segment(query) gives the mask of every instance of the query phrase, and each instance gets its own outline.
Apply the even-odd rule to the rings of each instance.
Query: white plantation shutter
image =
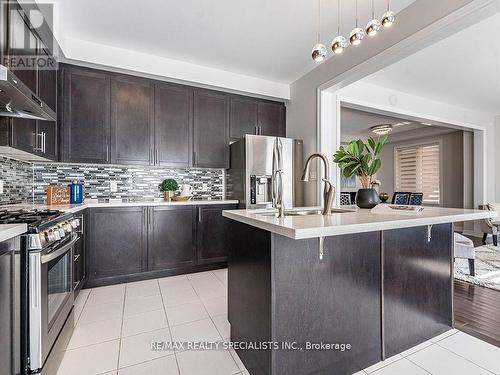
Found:
[[[440,143],[425,144],[397,147],[395,149],[395,179],[396,191],[407,192],[423,192],[423,202],[429,204],[440,204]]]

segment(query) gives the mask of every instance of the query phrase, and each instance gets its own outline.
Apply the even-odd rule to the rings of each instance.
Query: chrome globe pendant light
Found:
[[[322,62],[327,56],[328,52],[326,46],[320,42],[321,17],[321,0],[318,0],[318,25],[317,40],[317,44],[313,46],[312,53],[312,59],[316,62]]]
[[[338,15],[338,30],[337,35],[333,40],[331,46],[332,50],[334,54],[339,54],[343,53],[346,48],[347,48],[349,44],[347,40],[344,36],[341,35],[341,26],[340,22],[341,18],[341,0],[337,0],[337,5],[338,5],[337,9]]]
[[[355,27],[351,32],[349,40],[351,45],[355,46],[359,45],[364,38],[365,36],[365,32],[362,28],[358,27],[358,0],[355,1],[356,9],[356,23]]]
[[[388,28],[392,26],[395,21],[396,18],[395,13],[390,10],[390,4],[389,0],[387,0],[387,10],[383,15],[381,19],[381,24],[386,28]]]
[[[379,31],[381,27],[381,22],[377,19],[375,17],[374,4],[374,0],[372,0],[372,18],[368,23],[366,27],[366,34],[371,37],[374,37]]]

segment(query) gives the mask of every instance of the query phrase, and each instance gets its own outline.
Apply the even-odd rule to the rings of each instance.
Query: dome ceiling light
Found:
[[[341,0],[337,0],[337,36],[331,41],[331,48],[334,55],[339,55],[343,53],[349,45],[357,46],[360,45],[365,36],[373,37],[379,34],[382,28],[388,28],[392,26],[396,20],[396,16],[394,12],[390,10],[390,1],[387,0],[387,11],[385,12],[380,20],[375,17],[375,1],[371,0],[371,19],[367,24],[365,29],[358,27],[358,0],[355,0],[356,14],[356,22],[355,27],[351,32],[348,39],[341,34]],[[321,41],[320,37],[321,27],[321,0],[318,0],[317,40],[312,50],[312,59],[316,62],[323,62],[328,56],[328,51],[325,45]]]

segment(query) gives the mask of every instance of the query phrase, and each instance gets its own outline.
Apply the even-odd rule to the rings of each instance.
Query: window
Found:
[[[440,143],[428,143],[424,144],[398,147],[395,148],[395,179],[396,191],[409,192],[423,192],[423,203],[439,205],[441,201],[440,188]]]

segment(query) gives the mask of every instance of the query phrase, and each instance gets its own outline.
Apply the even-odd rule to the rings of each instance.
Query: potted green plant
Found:
[[[165,201],[171,201],[175,191],[178,189],[178,185],[177,181],[171,178],[167,178],[159,185],[160,191],[164,192],[164,197]]]
[[[377,139],[369,138],[366,143],[361,140],[354,140],[349,143],[347,147],[341,146],[334,155],[334,162],[338,164],[341,169],[344,176],[349,178],[354,175],[358,176],[362,186],[356,195],[356,203],[359,208],[374,208],[379,202],[379,198],[376,190],[371,187],[372,179],[380,168],[382,163],[379,157],[387,140],[387,136]]]

